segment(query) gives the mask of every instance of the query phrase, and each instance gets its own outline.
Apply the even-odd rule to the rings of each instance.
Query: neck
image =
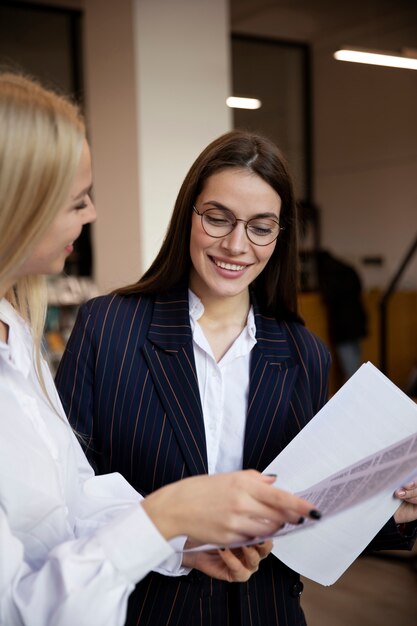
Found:
[[[6,343],[8,342],[8,338],[9,328],[1,319],[0,322],[0,341]],[[4,297],[11,287],[13,285],[6,285],[2,284],[0,288],[0,300]]]
[[[249,311],[250,305],[249,290],[233,297],[216,297],[206,296],[200,297],[204,306],[204,318],[213,322],[217,322],[221,324],[237,324],[242,327],[246,324],[247,316]]]
[[[0,320],[0,341],[7,343],[8,341],[8,327],[4,322]]]
[[[6,295],[11,289],[14,285],[16,281],[11,280],[7,280],[0,283],[0,300],[6,296]]]

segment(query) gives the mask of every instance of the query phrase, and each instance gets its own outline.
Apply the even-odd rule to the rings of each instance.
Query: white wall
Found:
[[[227,0],[135,0],[136,84],[138,108],[138,133],[142,253],[143,270],[147,268],[159,250],[181,182],[192,163],[200,152],[210,141],[231,128],[231,114],[225,103],[230,88],[229,54],[229,33]]]

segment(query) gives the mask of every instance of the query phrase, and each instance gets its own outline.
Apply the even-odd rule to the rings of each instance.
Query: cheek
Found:
[[[53,233],[48,233],[38,244],[36,248],[34,249],[30,258],[31,262],[36,263],[50,258],[53,254],[56,247],[56,238]]]
[[[271,258],[274,252],[276,247],[276,243],[275,242],[269,246],[262,247],[258,247],[257,252],[257,257],[259,262],[265,267]]]
[[[190,255],[192,260],[198,258],[199,254],[203,252],[206,247],[211,243],[212,239],[207,236],[201,228],[198,228],[193,225],[191,230],[190,243]]]

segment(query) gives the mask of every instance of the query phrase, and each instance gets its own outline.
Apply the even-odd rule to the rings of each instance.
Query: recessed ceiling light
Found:
[[[338,60],[382,66],[417,70],[417,50],[415,55],[412,55],[410,51],[406,54],[398,55],[389,52],[346,47],[335,52],[333,56]]]
[[[227,106],[231,108],[250,109],[258,109],[263,105],[259,99],[243,97],[227,97],[226,102]]]

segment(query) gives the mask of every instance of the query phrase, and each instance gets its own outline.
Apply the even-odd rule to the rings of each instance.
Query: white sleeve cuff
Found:
[[[182,567],[183,550],[187,537],[185,536],[179,536],[169,541],[169,543],[175,552],[167,559],[157,567],[152,570],[166,576],[178,576],[187,575],[191,570],[191,568]]]
[[[108,558],[119,571],[124,574],[129,581],[136,583],[157,566],[174,555],[174,548],[165,540],[140,504],[138,503],[98,530],[96,536]]]

